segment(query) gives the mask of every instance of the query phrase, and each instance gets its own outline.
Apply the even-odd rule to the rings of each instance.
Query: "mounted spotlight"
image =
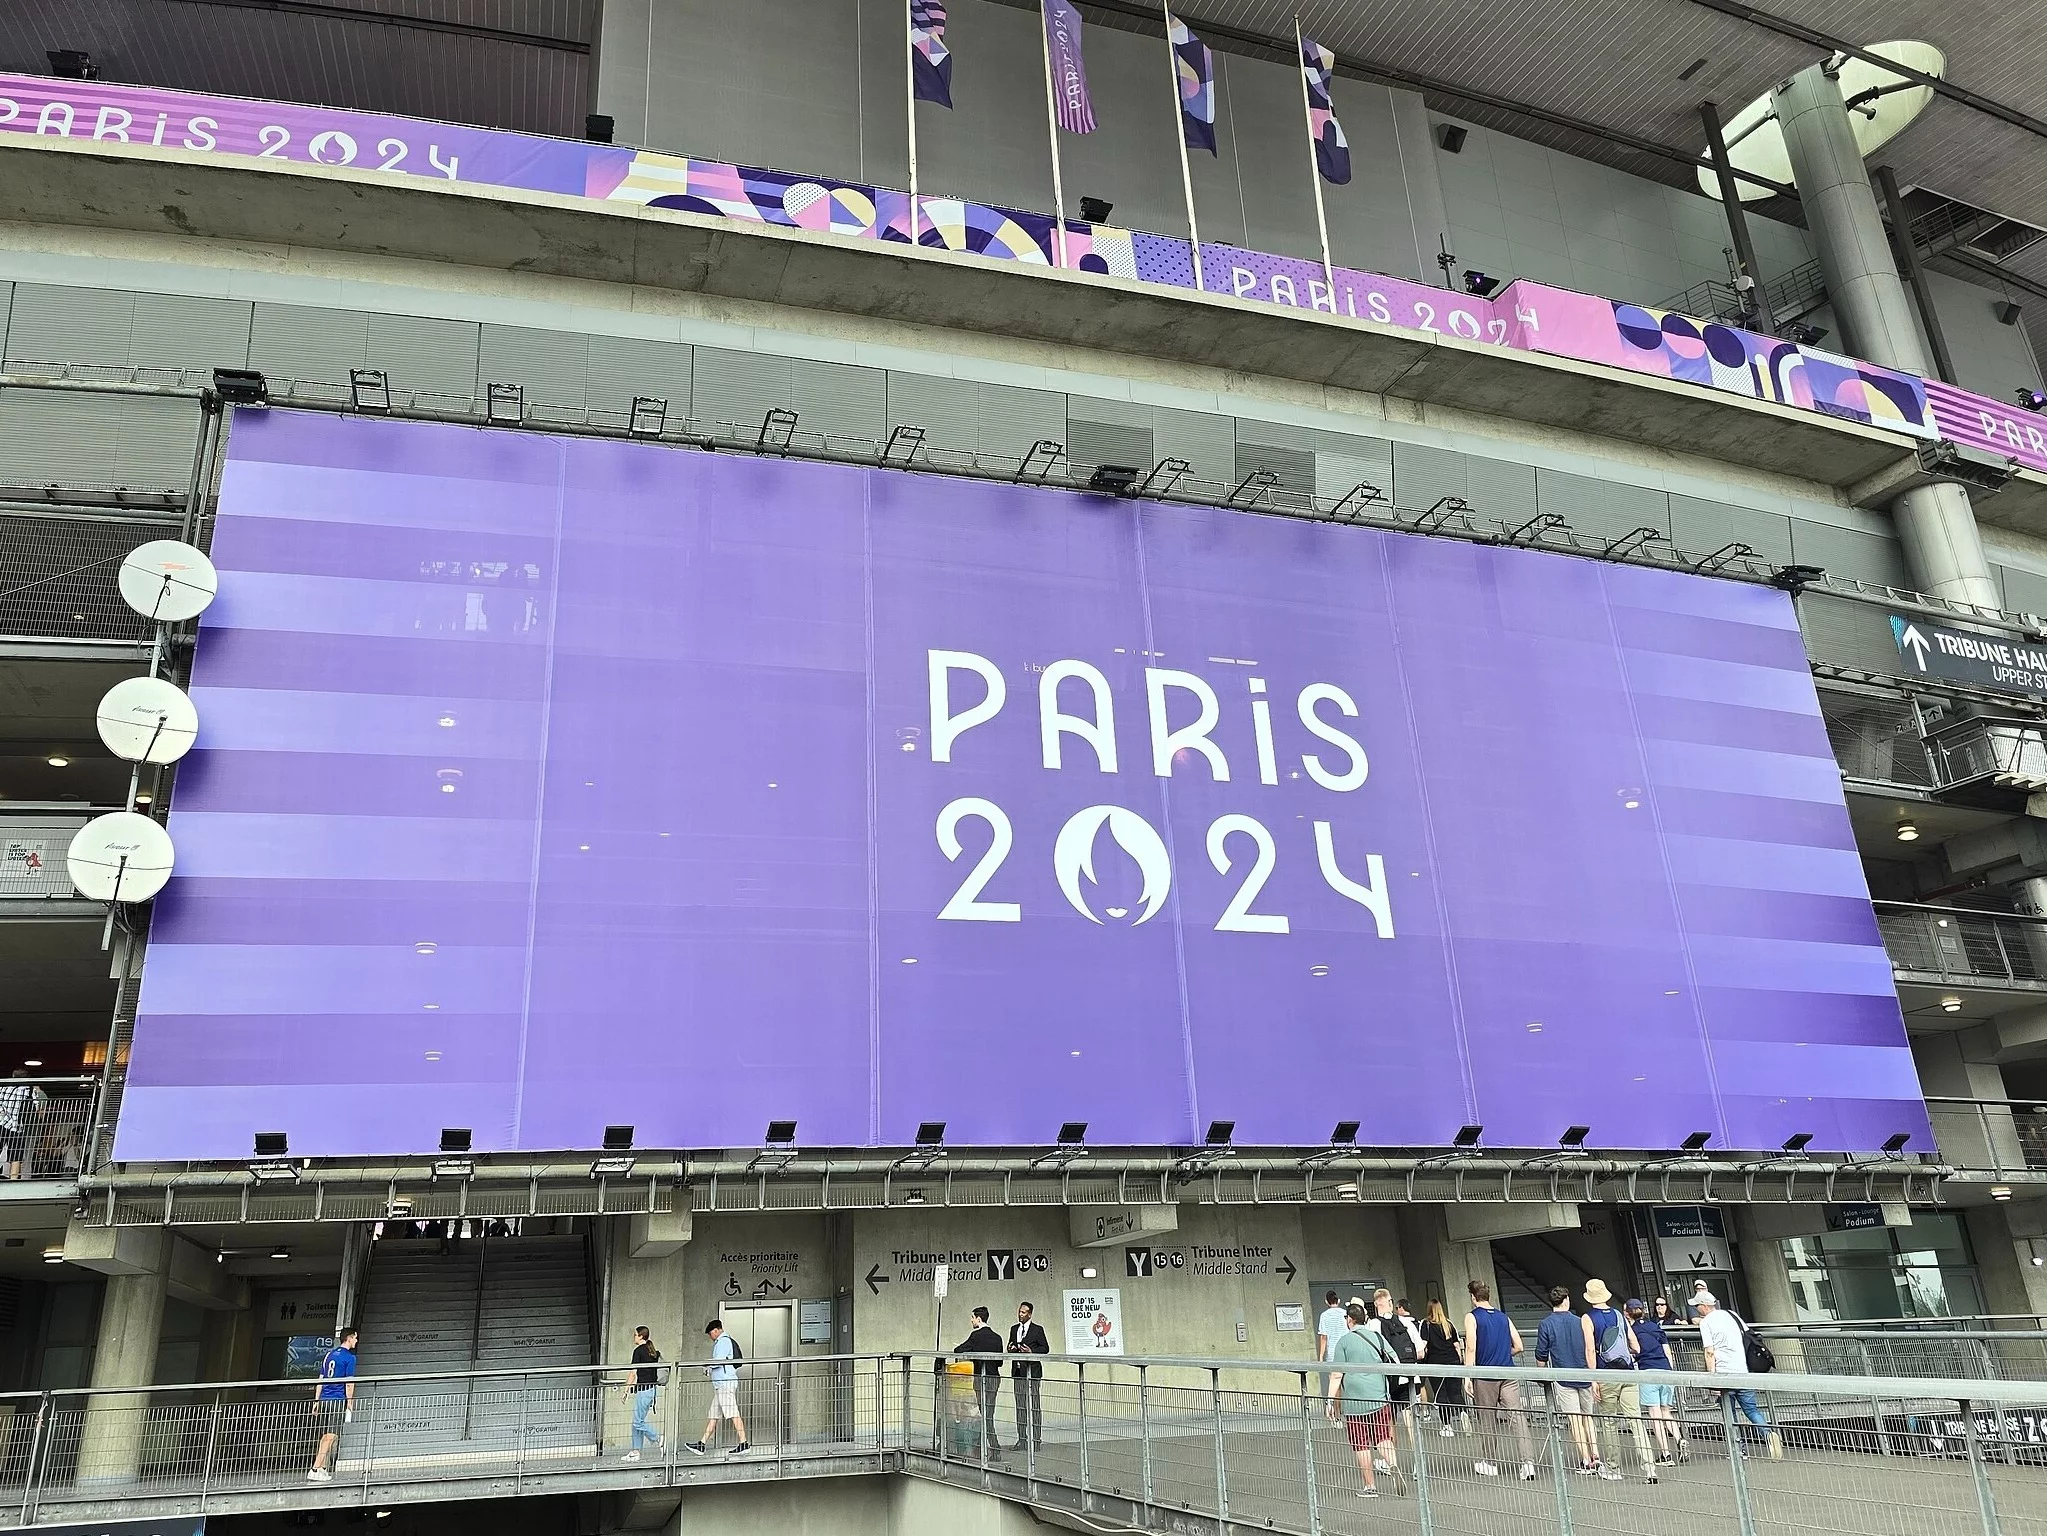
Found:
[[[269,398],[266,378],[260,371],[246,369],[216,368],[213,372],[213,391],[223,405],[267,406]]]
[[[585,139],[590,142],[608,144],[614,142],[615,122],[614,116],[592,113],[585,116]]]
[[[796,1141],[797,1124],[796,1120],[771,1120],[767,1126],[764,1137],[765,1142],[772,1146],[791,1146]]]
[[[604,1128],[601,1145],[603,1150],[609,1152],[629,1151],[633,1148],[635,1127],[631,1125],[608,1125]]]
[[[254,1133],[253,1150],[256,1157],[263,1158],[271,1158],[285,1156],[288,1152],[288,1134],[281,1132]]]
[[[1437,141],[1444,152],[1451,154],[1461,153],[1467,139],[1469,130],[1462,126],[1450,123],[1440,123],[1436,130]]]
[[[1227,1120],[1216,1120],[1210,1122],[1204,1137],[1204,1145],[1211,1147],[1229,1147],[1234,1134],[1235,1122]]]
[[[793,1120],[773,1120],[768,1122],[764,1135],[764,1147],[749,1165],[749,1169],[771,1172],[786,1166],[799,1156],[795,1145],[797,1122]]]
[[[1771,574],[1770,584],[1796,597],[1807,588],[1823,579],[1826,574],[1824,567],[1807,564],[1792,564],[1779,567]]]
[[[475,1166],[473,1159],[466,1157],[444,1157],[433,1161],[430,1165],[429,1182],[468,1180],[474,1176]]]
[[[1482,298],[1489,297],[1500,287],[1500,280],[1475,269],[1467,269],[1463,274],[1462,280],[1464,291],[1468,294]]]
[[[2035,412],[2047,411],[2047,392],[2023,387],[2015,391],[2017,403],[2023,408]]]
[[[1235,1121],[1216,1120],[1210,1122],[1205,1132],[1202,1144],[1186,1152],[1176,1162],[1173,1172],[1182,1177],[1189,1177],[1219,1161],[1237,1155],[1231,1144],[1234,1135]]]
[[[915,1136],[915,1144],[920,1147],[935,1147],[943,1144],[946,1130],[946,1122],[937,1122],[927,1121],[919,1123]]]
[[[1058,1131],[1055,1145],[1031,1160],[1032,1167],[1062,1167],[1089,1154],[1084,1144],[1088,1127],[1087,1122],[1070,1121],[1062,1123]]]
[[[1899,1132],[1886,1139],[1881,1148],[1882,1152],[1888,1156],[1895,1157],[1902,1156],[1904,1149],[1911,1139],[1911,1132]]]
[[[439,1150],[444,1153],[468,1153],[472,1147],[472,1131],[467,1128],[445,1128],[440,1131]]]
[[[1696,1131],[1687,1135],[1680,1144],[1680,1151],[1690,1154],[1696,1154],[1704,1151],[1714,1134],[1710,1131]]]
[[[1079,198],[1079,215],[1082,221],[1092,224],[1100,224],[1108,222],[1114,205],[1109,201],[1093,196],[1084,195]]]
[[[1464,1125],[1454,1136],[1452,1146],[1460,1150],[1476,1150],[1482,1137],[1483,1127],[1479,1125]]]
[[[1069,1121],[1061,1124],[1056,1140],[1059,1146],[1079,1146],[1084,1143],[1089,1123]]]
[[[1102,464],[1095,467],[1087,483],[1087,489],[1096,493],[1117,496],[1128,495],[1142,473],[1137,467],[1109,464]]]
[[[1421,1158],[1415,1165],[1415,1171],[1473,1159],[1479,1155],[1483,1126],[1475,1124],[1461,1126],[1452,1139],[1451,1150]]]
[[[927,1168],[935,1161],[947,1156],[943,1145],[946,1129],[946,1121],[925,1121],[918,1124],[914,1146],[896,1159],[890,1168]]]
[[[269,1254],[270,1260],[288,1262],[291,1257],[291,1249],[287,1246],[280,1244],[272,1249]]]
[[[1361,1122],[1354,1120],[1337,1121],[1331,1133],[1328,1146],[1306,1155],[1301,1161],[1301,1166],[1305,1168],[1317,1167],[1337,1160],[1354,1152]]]
[[[1798,1132],[1787,1138],[1782,1144],[1781,1151],[1788,1155],[1796,1156],[1804,1154],[1806,1149],[1815,1138],[1814,1133]]]
[[[1950,1014],[1959,1013],[1963,1006],[1963,1000],[1957,995],[1950,994],[1943,996],[1940,1000],[1940,1006],[1943,1011]]]

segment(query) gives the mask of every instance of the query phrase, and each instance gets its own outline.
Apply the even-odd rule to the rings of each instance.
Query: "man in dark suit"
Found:
[[[977,1360],[974,1364],[974,1384],[986,1443],[991,1456],[999,1456],[1001,1449],[995,1430],[995,1411],[1001,1376],[1000,1360]],[[960,1355],[999,1355],[1004,1352],[1002,1337],[991,1328],[989,1310],[983,1306],[973,1308],[974,1329],[953,1353]]]
[[[1043,1367],[1034,1357],[1012,1362],[1012,1376],[1017,1446],[1033,1452],[1042,1448],[1042,1421],[1040,1403],[1040,1389]],[[1009,1353],[1028,1357],[1043,1356],[1051,1353],[1045,1329],[1033,1320],[1033,1305],[1027,1301],[1018,1304],[1016,1323],[1010,1331],[1007,1349]]]

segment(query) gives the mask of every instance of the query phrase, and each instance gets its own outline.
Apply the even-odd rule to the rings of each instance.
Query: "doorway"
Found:
[[[761,1446],[785,1443],[792,1398],[791,1365],[766,1362],[785,1361],[794,1353],[794,1307],[786,1305],[727,1307],[720,1316],[725,1329],[739,1347],[743,1361],[738,1380],[738,1408],[747,1425],[750,1441]]]

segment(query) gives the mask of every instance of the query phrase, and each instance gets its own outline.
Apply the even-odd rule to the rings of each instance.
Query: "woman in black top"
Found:
[[[642,1325],[634,1330],[635,1346],[630,1360],[636,1368],[630,1392],[633,1407],[630,1449],[622,1459],[628,1462],[638,1462],[643,1445],[659,1450],[661,1441],[651,1422],[656,1402],[659,1373],[657,1367],[662,1358],[660,1351],[652,1344],[650,1330]]]
[[[1433,1299],[1428,1306],[1426,1318],[1420,1326],[1423,1344],[1422,1364],[1456,1366],[1462,1364],[1461,1341],[1441,1302]],[[1432,1379],[1429,1384],[1438,1409],[1442,1435],[1451,1436],[1456,1433],[1452,1417],[1465,1409],[1465,1384],[1462,1378],[1445,1377]]]

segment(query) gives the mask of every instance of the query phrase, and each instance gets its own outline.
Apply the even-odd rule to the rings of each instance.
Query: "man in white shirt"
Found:
[[[1743,1336],[1744,1326],[1739,1318],[1721,1308],[1711,1291],[1699,1291],[1690,1300],[1697,1314],[1707,1370],[1710,1374],[1742,1375],[1748,1373],[1747,1354]],[[1731,1398],[1736,1409],[1764,1435],[1770,1457],[1780,1459],[1783,1453],[1780,1436],[1771,1426],[1752,1389],[1743,1388],[1720,1389],[1724,1398]]]

